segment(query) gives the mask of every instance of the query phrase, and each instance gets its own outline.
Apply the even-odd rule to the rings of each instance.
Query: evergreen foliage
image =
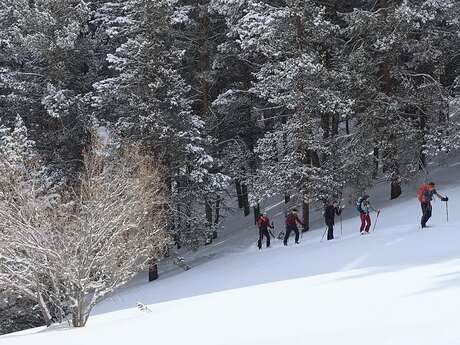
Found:
[[[96,127],[105,129],[118,145],[136,145],[142,154],[162,166],[166,188],[164,193],[166,214],[163,226],[177,247],[197,248],[212,241],[216,235],[234,182],[239,205],[248,216],[252,205],[257,216],[259,203],[273,195],[300,195],[307,221],[309,205],[321,205],[329,199],[360,193],[378,180],[388,181],[390,199],[401,195],[401,184],[424,172],[428,163],[436,157],[447,157],[460,148],[460,54],[460,2],[453,0],[140,0],[4,0],[0,5],[0,165],[3,193],[9,192],[5,186],[36,185],[35,197],[57,206],[61,192],[79,188],[84,167],[84,153],[91,140],[91,132]],[[17,322],[0,325],[6,332],[43,321],[38,311],[28,320],[21,316],[21,308],[40,309],[34,301],[8,289],[7,301],[0,301],[0,310],[14,310]]]

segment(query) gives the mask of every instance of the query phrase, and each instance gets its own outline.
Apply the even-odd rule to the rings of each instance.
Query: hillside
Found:
[[[154,284],[146,284],[143,276],[97,307],[84,329],[68,329],[66,325],[45,330],[39,329],[0,338],[0,344],[17,345],[27,344],[46,345],[120,344],[136,343],[217,345],[273,344],[460,344],[458,312],[460,308],[460,216],[458,212],[460,205],[459,165],[454,163],[450,168],[443,168],[433,173],[441,192],[449,196],[449,222],[447,223],[444,203],[437,201],[433,204],[433,216],[428,229],[419,230],[420,209],[414,195],[415,185],[406,186],[405,198],[391,202],[384,201],[383,186],[378,186],[371,194],[376,205],[382,209],[376,231],[368,236],[360,236],[357,230],[358,220],[352,206],[345,210],[343,224],[343,238],[340,238],[340,224],[336,225],[336,240],[329,242],[321,242],[320,214],[315,214],[318,228],[305,234],[300,245],[294,246],[292,237],[287,249],[277,240],[272,248],[258,251],[254,244],[255,232],[249,219],[241,221],[236,215],[226,228],[234,224],[233,231],[227,231],[220,241],[188,258],[195,266],[188,272],[168,271]],[[269,211],[280,229],[282,217],[278,206]],[[150,312],[137,309],[136,302],[147,304]]]

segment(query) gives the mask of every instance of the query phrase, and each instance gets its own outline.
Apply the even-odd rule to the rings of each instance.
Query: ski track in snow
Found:
[[[336,223],[335,240],[320,242],[324,229],[320,212],[312,211],[313,230],[303,234],[301,245],[295,245],[292,236],[286,249],[279,240],[274,240],[271,248],[260,251],[255,246],[257,235],[252,216],[243,218],[238,214],[229,218],[225,231],[216,242],[196,253],[184,255],[193,266],[187,273],[168,266],[163,268],[160,280],[146,284],[146,276],[142,275],[96,307],[86,327],[82,329],[70,329],[65,325],[30,330],[0,338],[0,345],[50,345],[67,344],[71,345],[140,343],[204,345],[283,344],[383,344],[453,345],[460,344],[460,220],[458,211],[460,207],[460,170],[455,163],[446,168],[439,168],[431,172],[441,193],[449,196],[450,219],[447,224],[444,203],[437,201],[433,203],[433,216],[429,223],[432,227],[423,230],[419,228],[421,212],[416,196],[418,182],[405,187],[402,198],[392,201],[385,200],[389,190],[386,184],[379,185],[370,192],[372,203],[382,210],[375,232],[363,237],[359,233],[359,221],[352,201],[343,216],[343,238],[340,238],[339,217]],[[283,228],[284,204],[273,198],[265,207],[275,224],[276,233]],[[136,307],[137,302],[145,303],[152,312],[144,313]]]

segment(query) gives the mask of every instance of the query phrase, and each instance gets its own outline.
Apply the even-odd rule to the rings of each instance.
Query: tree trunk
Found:
[[[207,224],[208,228],[211,228],[213,224],[213,220],[212,209],[210,202],[206,200],[205,203],[205,211]]]
[[[76,292],[77,296],[76,297],[77,305],[73,307],[72,316],[72,323],[73,327],[84,327],[86,323],[87,317],[87,316],[85,312],[85,298],[84,294],[80,291]]]
[[[402,193],[401,185],[399,179],[394,179],[396,180],[391,181],[391,200],[398,198]]]
[[[321,167],[321,163],[318,155],[317,152],[311,150],[309,153],[309,158],[310,156],[311,163],[313,167],[319,168]]]
[[[244,204],[243,198],[243,194],[241,184],[239,180],[236,180],[235,183],[237,195],[238,201],[238,206],[240,209],[243,208]]]
[[[156,263],[152,260],[149,264],[149,275],[148,279],[150,283],[151,282],[157,279],[158,279],[159,276],[158,271],[158,267]]]
[[[391,73],[389,64],[385,62],[382,65],[382,72],[383,80],[384,86],[383,84],[383,89],[386,95],[390,95],[390,94],[392,90]]]
[[[309,199],[308,192],[309,191],[304,191],[303,201],[302,205],[303,211],[303,215],[304,231],[310,230],[309,229],[310,217],[310,206],[308,202],[305,201]],[[314,151],[309,149],[306,160],[306,164],[310,165],[317,168],[320,168],[321,166],[320,160],[318,154]]]
[[[202,117],[206,118],[209,112],[209,91],[210,87],[209,82],[209,26],[210,22],[208,10],[208,0],[202,0],[198,2],[199,10],[200,25],[199,40],[199,66],[200,72],[198,76],[201,93],[201,109]],[[213,222],[212,207],[209,201],[206,201],[206,217],[209,230],[213,227]],[[213,231],[211,235],[207,238],[206,244],[210,244],[215,236]]]
[[[298,51],[299,55],[304,54],[304,46],[305,34],[304,30],[305,18],[299,15],[295,17],[297,33],[297,39]],[[307,147],[302,148],[305,159],[303,163],[307,165],[312,165],[315,167],[320,167],[320,160],[318,154],[312,150]],[[302,208],[303,210],[303,219],[304,227],[302,231],[305,231],[309,229],[309,204],[305,201],[308,200],[307,195],[304,195],[303,198]],[[321,119],[322,123],[325,134],[329,135],[329,118],[325,117]],[[300,77],[298,82],[297,87],[300,93],[304,93],[304,81]],[[301,113],[304,111],[304,104],[299,102],[296,107],[296,112]],[[300,6],[299,10],[303,10]],[[303,192],[307,194],[307,190]],[[305,133],[306,136],[310,133]]]
[[[217,228],[219,224],[220,220],[220,207],[221,199],[219,196],[218,199],[216,201],[215,209],[214,228],[213,235],[213,239],[215,239],[218,237]]]
[[[399,164],[397,154],[397,148],[395,142],[395,136],[392,134],[390,134],[389,139],[390,144],[390,148],[385,154],[385,160],[390,160],[391,176],[391,187],[390,198],[394,199],[400,196],[402,191],[401,186],[401,180],[399,168]],[[391,69],[389,63],[385,62],[382,65],[383,89],[386,95],[390,95],[392,91]],[[382,9],[386,6],[386,0],[381,0]]]
[[[200,58],[199,56],[200,64],[201,103],[203,116],[208,114],[209,108],[209,82],[208,78],[209,66],[209,26],[210,22],[208,10],[208,0],[203,0],[205,1],[201,1],[200,8],[201,23],[200,42],[199,48]]]
[[[374,180],[376,178],[378,174],[379,164],[379,149],[378,147],[374,147],[373,154],[374,167],[373,172],[373,176]]]
[[[243,204],[244,216],[248,216],[250,213],[250,209],[248,197],[248,193],[247,186],[244,184],[242,184],[242,192]]]
[[[302,207],[303,213],[303,220],[304,226],[302,232],[307,231],[309,230],[310,214],[309,203],[307,203],[304,198]],[[305,196],[303,197],[305,198]]]
[[[340,119],[338,114],[334,114],[332,118],[332,134],[334,137],[338,135],[339,133],[339,121]]]
[[[330,134],[330,115],[328,114],[321,114],[321,127],[323,131],[323,139],[325,139],[329,138]]]
[[[422,137],[422,144],[421,146],[419,159],[420,159],[419,169],[421,170],[425,170],[426,166],[426,156],[424,153],[424,148],[426,144],[425,136],[426,128],[426,119],[423,113],[420,116],[420,128]]]
[[[327,145],[327,140],[330,136],[330,120],[331,116],[328,114],[322,114],[321,117],[321,127],[323,131],[323,135],[324,145]],[[327,159],[327,154],[328,153],[324,152],[321,157],[323,161],[326,161]]]
[[[38,296],[38,300],[42,315],[45,321],[46,326],[49,327],[52,323],[52,317],[48,307],[44,299],[42,294],[39,291]]]
[[[208,231],[207,233],[205,245],[208,245],[212,243],[213,239],[213,234],[210,233],[211,230],[213,226],[213,222],[212,209],[210,202],[206,200],[205,203],[205,209],[206,219]]]
[[[257,221],[260,216],[260,204],[256,204],[258,205],[253,207],[254,215],[254,224],[257,224]]]

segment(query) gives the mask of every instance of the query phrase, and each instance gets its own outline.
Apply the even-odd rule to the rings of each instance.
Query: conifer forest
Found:
[[[332,198],[342,199],[343,193],[355,197],[377,182],[386,182],[386,199],[393,200],[404,194],[403,184],[425,173],[433,159],[447,161],[460,147],[460,1],[454,0],[0,0],[0,334],[70,319],[74,327],[84,326],[93,307],[106,296],[180,248],[196,250],[219,238],[226,215],[232,212],[230,204],[234,199],[243,215],[256,220],[264,208],[259,205],[274,196],[300,200],[300,217],[308,231],[310,212]]]

